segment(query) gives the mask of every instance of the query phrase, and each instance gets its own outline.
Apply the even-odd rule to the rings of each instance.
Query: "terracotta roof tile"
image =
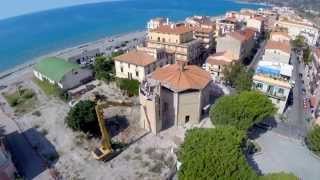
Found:
[[[173,26],[167,25],[163,25],[153,30],[150,31],[153,32],[163,33],[170,34],[183,34],[188,32],[192,32],[192,28],[189,28],[191,27],[180,25],[182,26],[177,26],[171,25]]]
[[[276,49],[280,50],[289,54],[291,53],[291,47],[289,43],[287,42],[281,42],[273,41],[269,40],[267,43],[265,48],[268,49]]]
[[[178,64],[174,64],[172,65],[168,65],[162,68],[157,69],[157,70],[152,73],[151,78],[159,81],[166,86],[174,91],[178,91],[178,92],[187,90],[196,89],[200,90],[201,89],[205,88],[212,80],[212,79],[209,73],[197,66],[193,65],[187,65],[183,67],[185,68],[181,68],[182,65]]]
[[[229,35],[242,42],[246,41],[254,37],[255,33],[256,33],[254,29],[250,28],[247,28],[241,31],[235,31],[230,33]]]
[[[206,61],[206,63],[208,63],[212,65],[225,65],[230,64],[233,60],[234,62],[234,54],[233,56],[232,52],[228,51],[223,51],[225,52],[219,52],[209,56]]]
[[[141,51],[134,50],[125,54],[115,57],[115,60],[128,63],[130,64],[134,64],[140,66],[146,66],[150,64],[151,64],[156,61],[156,58],[153,56],[145,52]]]

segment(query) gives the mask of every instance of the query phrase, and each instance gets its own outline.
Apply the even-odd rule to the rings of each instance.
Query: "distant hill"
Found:
[[[301,10],[310,10],[319,11],[320,9],[320,0],[243,0],[247,2],[264,3],[268,3],[273,4],[279,6],[288,6]]]

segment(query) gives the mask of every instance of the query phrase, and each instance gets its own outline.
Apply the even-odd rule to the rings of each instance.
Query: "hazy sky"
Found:
[[[39,11],[44,10],[61,7],[76,5],[80,4],[91,3],[107,1],[112,1],[110,0],[0,0],[2,1],[0,7],[0,19],[4,19],[5,18],[24,14]]]

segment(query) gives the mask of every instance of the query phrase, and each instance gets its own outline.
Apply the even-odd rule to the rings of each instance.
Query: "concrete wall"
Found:
[[[165,129],[171,127],[175,125],[175,112],[177,108],[174,96],[176,95],[174,92],[164,87],[161,88],[160,107],[160,118],[162,122],[162,129]]]
[[[148,35],[148,39],[152,41],[155,41],[165,43],[174,43],[178,44],[188,42],[192,40],[193,38],[193,33],[192,31],[181,34],[170,34],[154,32],[149,32]]]
[[[270,38],[270,40],[280,42],[288,42],[292,39],[291,38],[281,35],[272,35]]]
[[[264,56],[263,54],[263,59],[264,61],[277,62],[287,64],[289,64],[290,58],[290,54],[287,53],[276,49],[266,49],[265,52]]]
[[[151,71],[148,67],[138,66],[133,64],[129,64],[125,62],[115,61],[115,63],[116,77],[123,78],[134,79],[139,81],[140,83],[145,77],[146,73],[148,70]],[[138,77],[136,73],[136,72],[138,72]],[[121,70],[122,67],[122,72]]]
[[[247,27],[251,27],[257,29],[259,33],[260,32],[263,30],[262,27],[263,29],[262,24],[263,26],[262,22],[253,18],[251,18],[247,20]]]
[[[234,59],[239,59],[241,56],[241,42],[227,35],[227,36],[222,37],[218,37],[217,40],[217,45],[216,52],[221,52],[229,50],[230,51],[235,55]]]
[[[189,116],[189,123],[194,124],[195,124],[199,123],[200,119],[200,92],[198,91],[194,91],[192,92],[183,92],[178,94],[178,117],[177,115],[178,122],[177,126],[184,126],[186,122],[185,121],[187,116]]]

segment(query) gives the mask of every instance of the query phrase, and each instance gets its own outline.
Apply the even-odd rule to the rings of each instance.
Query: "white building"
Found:
[[[300,35],[304,36],[308,44],[312,46],[315,46],[318,40],[319,36],[319,29],[309,23],[302,21],[290,21],[286,19],[283,19],[278,21],[275,24],[275,26],[280,27],[286,28],[288,29],[288,33],[291,37],[293,39]]]
[[[266,45],[265,50],[263,57],[263,61],[268,61],[278,63],[289,64],[291,55],[291,47],[289,43],[287,42],[283,42],[271,41],[269,40]]]
[[[152,19],[147,23],[147,27],[148,31],[154,29],[155,29],[162,25],[169,25],[169,19],[167,18],[162,17],[159,17]]]
[[[274,32],[271,32],[270,36],[270,40],[272,41],[283,42],[290,42],[291,38],[288,34],[287,32],[278,32],[272,31]]]
[[[264,31],[264,29],[265,19],[263,17],[259,16],[255,16],[255,17],[247,19],[247,27],[250,27],[255,29],[260,33]]]
[[[237,60],[234,59],[234,55],[229,51],[225,51],[223,52],[219,52],[209,56],[203,66],[203,69],[210,73],[210,74],[215,82],[220,82],[222,81],[224,76],[223,73],[223,68],[224,68],[229,65],[233,62]]]
[[[167,52],[163,49],[138,48],[137,50],[133,50],[129,52],[119,56],[114,59],[115,63],[116,77],[123,78],[134,79],[139,81],[140,83],[145,77],[145,76],[156,70],[159,67],[161,67],[168,64],[172,64],[175,63],[174,56],[174,54]]]
[[[278,109],[278,113],[283,113],[286,107],[289,94],[292,88],[292,84],[290,80],[292,74],[293,66],[287,64],[270,62],[266,61],[260,61],[257,68],[254,76],[253,77],[253,89],[260,91],[267,95],[273,103]]]

